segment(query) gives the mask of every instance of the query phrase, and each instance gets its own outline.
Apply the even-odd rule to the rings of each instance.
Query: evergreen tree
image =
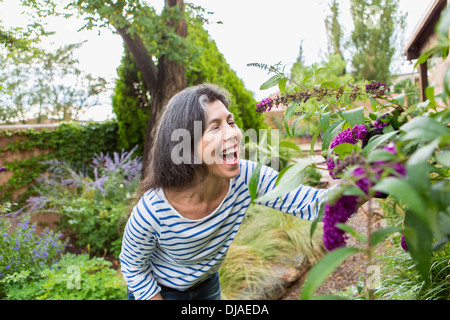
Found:
[[[374,80],[382,82],[389,82],[390,78],[390,68],[393,57],[396,51],[396,44],[399,36],[404,27],[406,15],[399,13],[399,0],[351,0],[351,12],[354,25],[354,29],[351,35],[351,45],[354,51],[352,55],[353,76],[359,79]]]
[[[327,31],[329,50],[328,48],[329,54],[338,54],[343,60],[344,58],[342,51],[343,31],[341,25],[339,21],[339,12],[340,14],[339,5],[339,1],[333,0],[329,3],[330,13],[326,18],[325,21],[326,32]],[[345,74],[345,68],[342,73]]]

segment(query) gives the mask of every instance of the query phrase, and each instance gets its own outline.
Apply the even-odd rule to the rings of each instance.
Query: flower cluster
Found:
[[[343,131],[336,136],[333,140],[330,145],[330,149],[332,149],[338,145],[344,143],[356,144],[359,140],[360,141],[364,140],[366,136],[368,131],[365,125],[356,125],[352,128],[349,128]],[[326,161],[327,167],[329,171],[332,178],[336,180],[336,174],[335,169],[340,163],[339,159],[335,158],[339,155],[331,151],[330,157],[328,157]]]
[[[284,94],[273,97],[269,97],[260,101],[260,102],[256,104],[256,110],[257,114],[261,114],[269,111],[274,107],[278,107],[282,105],[288,105],[295,101],[299,103],[305,103],[312,98],[314,98],[318,101],[324,101],[329,96],[334,96],[337,101],[344,93],[344,88],[341,86],[336,88],[323,86],[318,86],[313,88],[313,90],[305,89],[304,91],[300,91],[296,93]],[[349,97],[354,101],[361,90],[357,85],[355,86],[348,84],[352,89]]]
[[[6,171],[6,167],[0,167],[0,172]]]
[[[261,114],[265,112],[269,112],[272,109],[273,105],[273,99],[269,97],[269,98],[264,99],[260,102],[256,104],[256,110],[257,114]]]
[[[30,217],[25,217],[20,221],[15,229],[4,219],[0,221],[0,246],[3,250],[0,254],[0,280],[3,275],[41,267],[48,266],[57,261],[67,245],[59,239],[64,235],[55,233],[47,229],[40,234],[36,234],[36,226],[30,223]]]
[[[374,121],[373,125],[375,129],[382,129],[390,124],[388,123],[390,122],[384,122],[379,120],[375,120],[377,121]]]
[[[346,244],[347,237],[344,231],[337,226],[338,223],[345,223],[351,215],[357,211],[360,200],[358,196],[342,196],[333,204],[325,204],[324,217],[324,230],[323,239],[326,250],[333,250]],[[357,179],[355,183],[357,187],[363,191],[367,196],[374,184],[370,177],[378,178],[388,170],[388,176],[406,176],[406,169],[402,164],[398,163],[389,164],[384,161],[379,161],[372,163],[368,173],[364,167],[360,166],[355,168],[352,173]],[[396,150],[395,143],[392,142],[384,147],[384,150],[396,155]],[[351,164],[355,164],[362,159],[351,155],[342,160],[347,163],[347,158],[352,158]],[[347,133],[342,140],[346,142],[351,141]],[[384,196],[381,192],[375,192],[374,197],[380,197]],[[406,244],[403,239],[402,247],[406,249]]]
[[[348,238],[344,231],[336,225],[340,223],[345,223],[349,219],[351,215],[357,211],[359,202],[357,196],[341,196],[333,205],[325,204],[324,213],[323,224],[323,239],[325,248],[330,251],[340,247],[345,246],[347,238]]]
[[[387,83],[375,82],[371,83],[366,85],[366,92],[373,95],[373,98],[377,98],[385,95],[387,90],[389,93],[390,89],[391,88],[387,87]]]

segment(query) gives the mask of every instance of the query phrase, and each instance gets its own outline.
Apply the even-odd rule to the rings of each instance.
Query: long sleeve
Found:
[[[308,220],[312,220],[316,219],[321,205],[326,199],[327,195],[332,188],[326,189],[318,189],[303,185],[301,185],[284,195],[275,199],[262,203],[258,203],[298,217]],[[262,166],[257,187],[257,196],[259,197],[265,194],[274,188],[275,188],[278,175],[278,172],[267,166]],[[247,161],[245,169],[244,176],[248,182],[256,166],[255,162]]]
[[[154,251],[157,243],[158,235],[158,221],[152,213],[144,199],[141,199],[133,209],[125,228],[120,256],[121,266],[121,271],[127,283],[128,288],[133,292],[136,300],[143,300],[151,298],[158,293],[161,289],[154,277],[152,267],[150,261],[150,257]]]

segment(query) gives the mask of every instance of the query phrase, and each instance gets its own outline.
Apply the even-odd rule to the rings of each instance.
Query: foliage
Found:
[[[65,230],[73,230],[77,245],[86,246],[93,254],[112,253],[115,257],[120,253],[121,245],[121,229],[128,216],[129,203],[123,199],[131,198],[140,180],[141,162],[141,157],[132,158],[133,150],[129,153],[124,151],[120,154],[115,152],[113,156],[106,154],[101,154],[94,157],[90,168],[94,173],[93,179],[81,172],[76,172],[65,163],[54,160],[48,161],[49,167],[47,173],[42,175],[38,180],[38,184],[33,188],[37,196],[27,199],[27,204],[18,211],[26,211],[30,213],[49,210],[61,213],[60,227]]]
[[[450,266],[448,258],[450,255],[450,246],[446,246],[442,250],[436,251],[431,260],[429,276],[429,281],[425,281],[414,266],[414,262],[409,254],[401,250],[397,244],[397,246],[389,248],[381,262],[384,263],[381,272],[383,275],[383,281],[380,287],[375,288],[373,295],[379,299],[406,300],[450,300],[450,287],[447,283],[450,276]]]
[[[0,137],[24,136],[27,139],[18,139],[7,144],[4,148],[0,149],[0,155],[8,151],[19,152],[26,150],[40,149],[53,151],[49,153],[18,160],[7,161],[3,164],[7,171],[14,172],[7,184],[0,186],[0,201],[4,203],[12,201],[12,195],[13,191],[29,185],[45,170],[47,165],[42,162],[48,159],[56,159],[69,164],[76,171],[86,171],[90,174],[93,174],[87,165],[95,154],[101,151],[111,153],[117,151],[117,124],[114,120],[102,123],[89,123],[85,124],[69,123],[60,123],[56,129],[52,130],[45,129],[39,130],[32,129],[12,131],[13,130],[0,131]],[[23,197],[28,197],[31,193],[25,193]]]
[[[439,106],[433,91],[428,89],[428,101],[412,106],[405,106],[405,94],[393,96],[384,82],[352,83],[350,78],[343,84],[331,81],[307,85],[293,81],[284,75],[277,67],[254,64],[276,74],[261,86],[266,88],[278,85],[285,89],[287,80],[294,83],[297,88],[281,90],[280,96],[265,100],[257,105],[257,111],[261,113],[275,105],[286,104],[285,123],[289,131],[289,119],[296,116],[294,111],[301,109],[302,117],[319,119],[311,145],[313,146],[318,135],[322,134],[322,155],[327,158],[327,168],[334,178],[340,179],[340,186],[329,196],[322,214],[328,215],[341,214],[346,210],[346,220],[354,211],[348,207],[337,207],[337,203],[342,199],[351,197],[360,203],[368,202],[368,234],[360,234],[344,223],[335,224],[338,228],[353,235],[361,245],[357,247],[342,247],[346,242],[341,243],[330,252],[312,269],[303,286],[301,299],[313,299],[314,292],[333,270],[347,257],[359,252],[366,254],[370,264],[375,247],[389,236],[400,232],[404,234],[408,251],[418,272],[424,281],[429,281],[431,262],[435,252],[446,248],[450,239],[450,185],[449,181],[450,133],[448,126],[450,115],[449,108]],[[397,217],[402,220],[401,226],[382,228],[376,231],[372,230],[372,203],[374,198],[384,198],[388,195],[406,206],[405,214]],[[310,166],[318,166],[302,158],[296,164],[281,171],[274,192],[264,197],[274,197],[289,192],[293,184],[298,184],[305,169]],[[450,9],[446,8],[437,28],[440,41],[437,46],[439,53],[448,53],[448,29],[450,25]],[[343,95],[354,101],[360,96],[370,98],[371,109],[363,107],[353,108],[341,101]],[[444,78],[444,93],[439,95],[445,104],[450,96],[448,81]],[[324,229],[324,238],[342,235]],[[305,101],[316,100],[311,109],[304,108]],[[317,219],[310,230],[313,235],[318,220]],[[369,298],[374,298],[373,290],[369,290]],[[255,176],[260,173],[256,169]]]
[[[54,263],[58,261],[65,248],[65,243],[61,240],[62,234],[57,234],[47,228],[39,235],[35,233],[36,225],[29,222],[31,217],[25,216],[14,229],[8,220],[4,218],[0,219],[0,297],[4,296],[8,290],[9,282],[14,278],[26,272],[28,279],[35,279],[40,271],[50,266]]]
[[[46,119],[56,119],[62,121],[77,120],[81,114],[87,108],[98,104],[100,94],[106,90],[106,82],[102,77],[97,78],[79,69],[77,60],[74,56],[74,50],[80,47],[82,43],[63,46],[52,53],[42,51],[38,52],[21,52],[3,61],[4,66],[0,73],[0,77],[3,88],[0,92],[0,101],[2,108],[0,114],[0,123],[7,124],[19,121],[23,123],[31,119],[35,119],[37,123],[41,123]]]
[[[10,277],[6,282],[8,287],[7,300],[121,300],[126,294],[126,286],[122,276],[115,270],[111,268],[112,263],[100,257],[94,257],[90,259],[88,254],[74,255],[76,254],[65,253],[59,262],[53,264],[51,268],[42,269],[38,274],[37,278],[32,281],[29,271],[25,270]]]
[[[117,68],[118,78],[117,78],[112,99],[112,107],[117,119],[118,131],[118,147],[130,150],[134,145],[139,145],[138,153],[142,154],[147,124],[149,120],[150,112],[150,98],[144,84],[134,60],[130,52],[125,47],[121,65]]]

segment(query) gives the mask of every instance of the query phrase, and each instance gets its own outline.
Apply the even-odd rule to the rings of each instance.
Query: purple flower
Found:
[[[269,97],[269,98],[264,99],[260,102],[256,104],[256,110],[257,114],[262,114],[262,113],[270,111],[274,105],[274,103],[273,99]]]
[[[0,167],[0,172],[6,171],[6,167]]]
[[[327,203],[324,210],[323,229],[323,239],[325,248],[330,251],[340,247],[345,246],[347,238],[348,238],[344,231],[337,226],[338,223],[344,223],[348,220],[351,215],[357,211],[358,207],[358,196],[343,196],[337,200],[335,204],[331,205]]]
[[[356,144],[358,141],[363,140],[366,136],[368,131],[365,125],[356,125],[352,128],[348,128],[337,135],[333,140],[330,145],[330,149],[332,149],[338,145],[344,143]],[[329,170],[330,175],[333,179],[337,179],[336,178],[333,171],[336,166],[340,164],[339,159],[334,160],[332,157],[328,157],[326,163]],[[333,156],[334,155],[338,156],[338,154],[331,152]]]
[[[406,242],[405,237],[406,236],[402,235],[401,240],[401,248],[402,246],[403,250],[408,251],[408,248]]]

